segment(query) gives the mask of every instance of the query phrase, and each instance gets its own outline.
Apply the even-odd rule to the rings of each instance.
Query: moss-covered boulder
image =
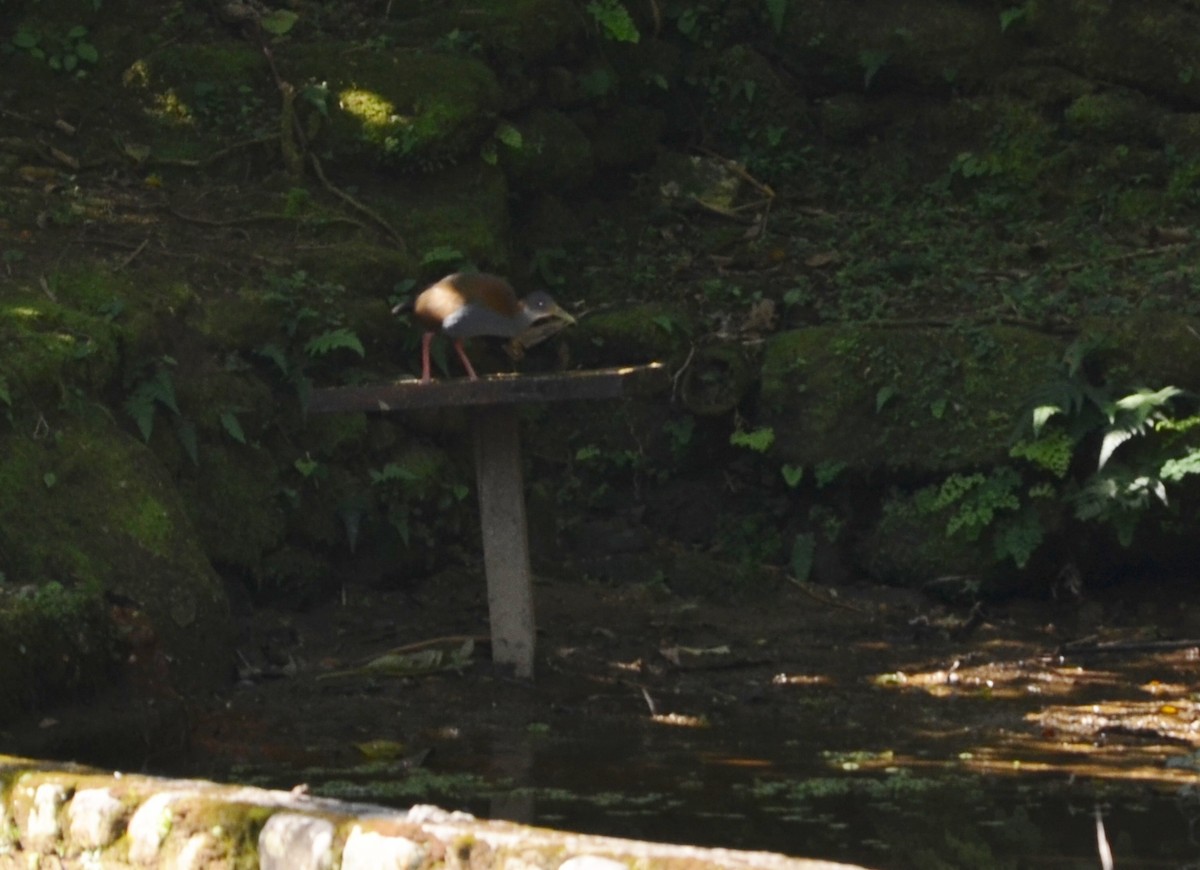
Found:
[[[286,46],[279,51],[279,61],[290,82],[321,83],[323,110],[312,108],[305,114],[311,124],[318,118],[329,118],[317,140],[322,152],[340,162],[366,159],[370,164],[428,169],[442,166],[468,155],[477,155],[482,142],[493,132],[503,93],[493,72],[484,63],[469,57],[416,50],[371,51],[350,43],[322,42]]]
[[[173,486],[152,454],[140,443],[117,428],[106,412],[97,409],[59,419],[31,432],[15,431],[3,435],[0,456],[0,568],[7,583],[36,589],[32,601],[46,605],[29,616],[29,627],[48,621],[69,637],[69,625],[80,612],[94,614],[102,597],[122,602],[144,614],[170,669],[170,678],[180,686],[210,685],[229,676],[230,623],[224,590],[200,547]],[[20,649],[19,634],[2,647],[0,673],[10,670],[14,656],[32,681],[61,669],[59,661],[28,661]]]
[[[514,121],[515,128],[521,133],[521,144],[517,147],[504,146],[499,150],[501,162],[514,192],[560,192],[578,188],[590,179],[595,169],[591,143],[570,117],[558,110],[542,109],[532,111]]]
[[[1029,4],[1028,31],[1044,54],[1062,66],[1091,78],[1122,84],[1190,103],[1200,98],[1200,78],[1194,75],[1194,58],[1200,48],[1200,13],[1186,4],[1157,0],[1134,4],[1111,3],[1106,0],[1064,0],[1064,2]]]
[[[503,171],[480,160],[407,179],[403,186],[392,187],[375,180],[370,201],[397,229],[412,251],[425,261],[420,273],[423,279],[436,279],[467,262],[496,271],[504,271],[509,262],[509,187]]]
[[[1007,457],[1010,438],[1026,398],[1046,379],[1052,363],[1059,357],[1066,342],[1057,337],[1015,327],[995,326],[962,331],[933,329],[830,326],[784,332],[768,341],[763,365],[761,398],[764,422],[773,426],[776,436],[774,452],[783,461],[801,464],[839,462],[867,472],[875,468],[903,469],[925,473],[990,465]]]
[[[948,83],[972,84],[989,78],[1013,63],[1020,53],[1020,43],[1002,31],[995,9],[985,4],[966,4],[949,0],[874,0],[850,5],[839,0],[821,0],[789,7],[780,22],[786,42],[796,48],[795,58],[810,74],[834,81],[848,89],[860,90],[886,79],[919,83],[926,86],[945,87]]]

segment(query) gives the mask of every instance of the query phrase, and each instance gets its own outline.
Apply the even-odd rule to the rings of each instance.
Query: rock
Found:
[[[346,841],[342,858],[342,870],[417,870],[425,861],[426,851],[421,845],[403,836],[389,836],[365,830],[355,824]]]
[[[334,825],[323,819],[290,813],[278,813],[270,818],[264,826],[258,839],[259,863],[261,870],[326,870],[334,865],[331,848],[335,831]]]
[[[92,788],[81,790],[75,794],[68,809],[68,829],[72,845],[83,850],[99,849],[108,846],[119,837],[126,812],[125,805],[106,788]]]

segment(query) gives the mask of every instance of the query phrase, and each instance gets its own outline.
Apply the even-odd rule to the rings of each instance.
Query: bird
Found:
[[[430,349],[433,338],[439,332],[451,338],[455,349],[470,379],[479,379],[463,347],[463,339],[478,336],[517,337],[537,321],[552,318],[574,325],[575,319],[558,305],[550,295],[542,291],[536,291],[519,300],[509,281],[493,274],[460,272],[447,275],[421,292],[413,300],[400,303],[392,309],[393,315],[411,309],[415,318],[425,329],[422,341],[422,383],[430,383]]]

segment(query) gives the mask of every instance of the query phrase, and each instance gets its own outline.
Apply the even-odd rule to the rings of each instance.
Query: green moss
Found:
[[[379,53],[364,52],[357,45],[324,42],[282,47],[277,56],[286,76],[297,81],[325,81],[330,94],[326,108],[329,119],[328,129],[317,139],[321,147],[336,159],[367,157],[379,163],[427,168],[476,152],[483,139],[492,132],[502,96],[496,77],[486,65],[471,58],[408,50]]]
[[[581,354],[587,359],[591,344],[609,364],[635,364],[668,358],[685,346],[690,319],[684,310],[664,303],[645,303],[606,311],[589,317],[580,324],[578,337],[572,339],[582,345]]]
[[[392,196],[386,187],[376,187],[379,197],[372,202],[387,218],[406,241],[410,250],[419,256],[436,249],[459,250],[464,260],[489,269],[503,271],[508,262],[509,209],[507,180],[502,170],[480,163],[430,174],[408,180],[401,192],[398,188]],[[423,278],[439,277],[453,267],[445,261],[438,261]]]
[[[808,465],[836,461],[866,470],[876,465],[932,471],[987,464],[1005,459],[1012,427],[1027,395],[1046,378],[1047,365],[1061,353],[1063,341],[1040,333],[1005,327],[990,327],[968,332],[868,328],[839,325],[781,333],[768,343],[763,365],[761,398],[767,413],[761,422],[775,427],[775,454],[784,461]],[[1002,380],[995,378],[996,371],[1006,372]]]
[[[10,432],[0,443],[0,568],[12,586],[46,590],[43,604],[69,622],[72,599],[64,599],[53,584],[73,595],[82,595],[80,606],[107,593],[134,600],[151,622],[182,679],[204,682],[220,675],[212,664],[228,629],[223,590],[198,547],[174,491],[157,462],[143,445],[117,429],[106,413],[82,408],[75,417],[51,420],[45,437]],[[16,656],[15,647],[0,646],[0,671],[7,667],[51,667],[51,662],[31,662]]]
[[[555,192],[577,188],[589,180],[595,170],[591,144],[577,125],[563,112],[542,109],[533,111],[513,123],[523,137],[521,147],[500,146],[501,163],[514,191]]]
[[[1145,139],[1154,129],[1151,109],[1145,100],[1131,93],[1118,92],[1079,95],[1064,111],[1064,120],[1069,130],[1077,135],[1091,138],[1123,142],[1137,142]]]
[[[283,540],[285,526],[277,459],[264,448],[229,443],[205,445],[202,467],[184,470],[178,482],[179,491],[208,557],[216,564],[240,576],[255,576],[260,570],[264,555],[276,549]]]
[[[127,506],[128,510],[124,516],[114,518],[121,526],[122,531],[152,552],[165,556],[174,531],[173,524],[169,513],[159,500],[148,494],[135,503]]]
[[[113,327],[100,318],[81,313],[19,289],[0,291],[0,351],[4,358],[5,379],[14,401],[23,398],[37,398],[40,404],[54,404],[68,386],[74,384],[93,389],[102,386],[115,373],[118,360],[117,334]]]

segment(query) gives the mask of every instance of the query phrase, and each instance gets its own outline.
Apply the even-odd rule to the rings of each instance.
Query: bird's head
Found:
[[[575,318],[559,306],[550,295],[542,291],[536,291],[526,296],[522,301],[522,306],[530,324],[536,323],[550,318],[560,321],[565,325],[572,325],[576,323]]]

